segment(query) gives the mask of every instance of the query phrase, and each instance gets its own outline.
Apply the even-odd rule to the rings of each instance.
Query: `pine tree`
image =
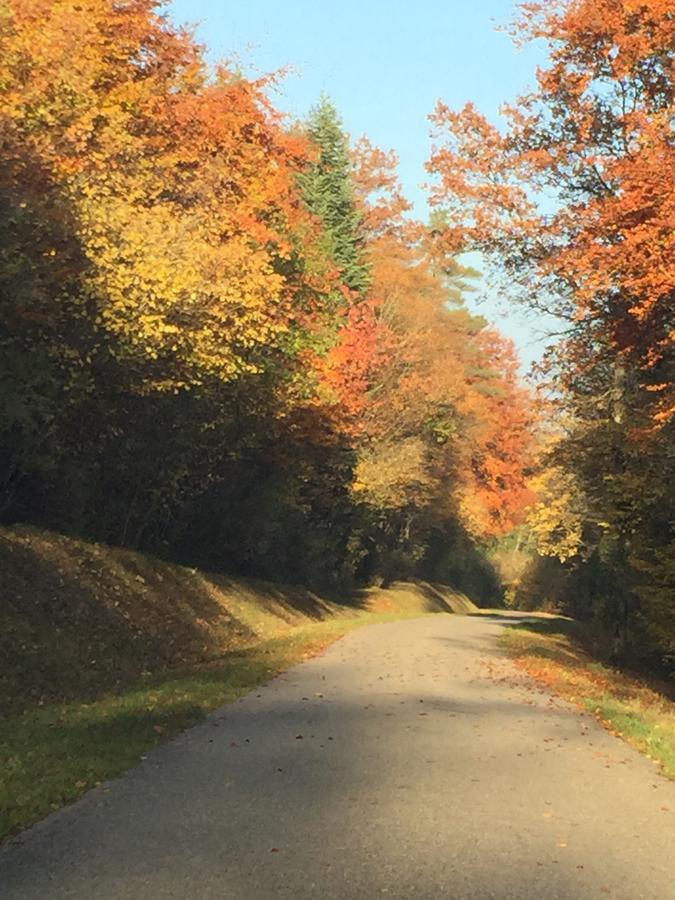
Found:
[[[300,185],[305,202],[312,213],[323,221],[325,232],[325,252],[340,270],[346,287],[363,295],[369,286],[370,275],[364,249],[364,238],[361,232],[361,216],[356,206],[352,181],[349,141],[335,108],[331,101],[323,97],[311,111],[306,126],[307,134],[318,150],[318,156],[311,166],[300,177]]]

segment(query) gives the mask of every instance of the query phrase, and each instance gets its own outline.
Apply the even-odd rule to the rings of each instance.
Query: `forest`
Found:
[[[548,55],[531,92],[504,110],[504,123],[492,123],[472,105],[458,111],[441,102],[430,112],[429,221],[417,221],[399,182],[396,153],[347,134],[331,100],[321,96],[305,122],[289,121],[272,103],[278,73],[253,79],[227,63],[213,67],[190,30],[175,26],[157,0],[0,0],[0,522],[32,525],[206,569],[311,586],[337,597],[365,584],[420,577],[452,584],[483,604],[555,609],[596,624],[611,634],[617,656],[667,674],[675,669],[674,419],[675,267],[675,2],[669,0],[585,0],[523,4],[513,27],[514,40],[544,42]],[[554,316],[560,324],[532,378],[524,379],[512,343],[466,304],[479,282],[515,303]],[[482,277],[465,261],[480,254]]]

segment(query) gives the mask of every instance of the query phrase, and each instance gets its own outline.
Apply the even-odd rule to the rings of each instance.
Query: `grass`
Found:
[[[505,629],[500,639],[501,644],[520,667],[561,696],[589,711],[609,730],[658,763],[666,776],[675,780],[675,704],[657,687],[649,685],[610,666],[594,657],[589,650],[588,632],[579,623],[563,618],[552,618]]]
[[[264,642],[250,648],[226,653],[221,659],[160,676],[149,677],[88,702],[44,703],[31,706],[5,721],[0,738],[0,838],[12,834],[80,796],[91,787],[116,776],[135,764],[147,750],[200,720],[212,710],[239,697],[293,665],[321,652],[331,643],[356,627],[421,614],[420,609],[403,612],[376,613],[367,611],[306,626],[289,635]]]

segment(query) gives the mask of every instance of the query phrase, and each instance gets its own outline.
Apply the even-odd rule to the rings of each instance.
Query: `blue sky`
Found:
[[[174,21],[196,23],[198,38],[207,46],[212,60],[235,57],[247,72],[267,72],[286,67],[293,68],[274,97],[276,106],[294,117],[303,117],[322,92],[327,93],[338,107],[346,128],[354,138],[366,133],[376,145],[398,152],[402,182],[419,215],[425,216],[424,167],[430,147],[428,115],[439,98],[456,108],[471,100],[493,119],[501,103],[514,97],[533,83],[536,65],[544,60],[537,48],[515,49],[508,35],[495,29],[511,20],[515,5],[509,0],[343,0],[337,4],[304,0],[173,0],[168,7]],[[477,310],[496,323],[501,330],[515,340],[525,367],[540,355],[543,344],[542,320],[487,300]]]

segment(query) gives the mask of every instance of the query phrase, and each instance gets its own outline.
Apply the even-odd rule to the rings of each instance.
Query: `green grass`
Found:
[[[254,647],[227,653],[219,660],[162,676],[149,677],[88,702],[51,703],[32,706],[4,721],[0,741],[0,837],[10,835],[81,795],[86,789],[124,772],[152,747],[198,721],[215,708],[237,698],[295,664],[322,651],[327,645],[357,627],[422,614],[419,608],[403,612],[381,613],[363,612],[306,626],[286,636],[261,643]]]
[[[501,645],[512,655],[519,666],[560,695],[592,713],[606,728],[658,763],[668,777],[675,779],[675,705],[658,686],[651,686],[598,660],[592,652],[593,643],[588,632],[578,623],[562,618],[553,618],[505,629],[500,639]]]

